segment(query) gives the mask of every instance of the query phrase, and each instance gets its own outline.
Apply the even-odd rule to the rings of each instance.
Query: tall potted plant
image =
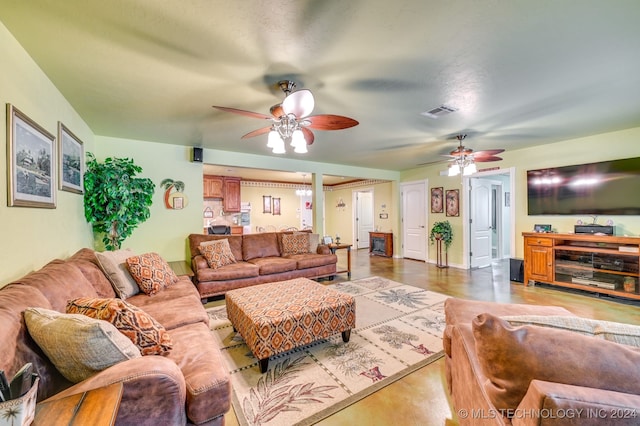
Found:
[[[431,245],[437,240],[442,240],[445,245],[445,250],[447,250],[452,242],[453,237],[453,233],[452,228],[450,222],[448,220],[444,221],[435,222],[431,230],[430,237]]]
[[[140,224],[150,217],[150,207],[155,186],[151,179],[135,177],[143,169],[133,163],[133,159],[108,158],[102,163],[98,162],[90,151],[87,156],[86,171],[84,177],[84,210],[86,220],[93,225],[94,232],[103,234],[102,240],[107,250],[115,250],[120,248],[122,243],[133,231]]]

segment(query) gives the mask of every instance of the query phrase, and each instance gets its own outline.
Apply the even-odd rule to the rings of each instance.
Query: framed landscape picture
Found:
[[[77,137],[62,123],[58,121],[58,140],[59,162],[58,166],[59,174],[59,189],[67,191],[82,194],[83,190],[84,158],[84,151],[83,142]]]
[[[263,213],[271,213],[271,196],[263,196]]]
[[[443,207],[444,203],[443,202],[443,187],[435,187],[431,189],[431,213],[444,213]]]
[[[8,206],[15,206],[49,208],[56,208],[55,166],[56,162],[55,136],[48,132],[11,104],[7,104],[7,146],[8,180]]]
[[[272,212],[273,215],[279,215],[281,214],[280,207],[280,198],[273,198],[272,201],[273,205]]]
[[[453,190],[446,190],[446,216],[459,216],[459,192],[458,188]]]

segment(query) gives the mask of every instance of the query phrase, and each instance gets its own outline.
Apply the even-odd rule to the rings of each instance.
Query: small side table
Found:
[[[111,385],[95,389],[85,392],[50,401],[37,404],[33,426],[80,426],[84,425],[101,426],[114,426],[123,392],[123,383],[116,383]]]
[[[337,250],[342,249],[347,249],[347,269],[345,270],[336,271],[336,274],[341,273],[347,272],[347,277],[351,279],[351,250],[352,244],[340,244],[332,243],[327,245],[328,246],[332,254],[335,254]]]
[[[193,281],[194,277],[194,273],[187,261],[172,261],[167,263],[178,276],[182,276],[186,275]]]

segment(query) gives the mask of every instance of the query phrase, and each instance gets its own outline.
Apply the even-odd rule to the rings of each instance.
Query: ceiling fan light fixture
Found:
[[[291,137],[291,143],[290,143],[295,149],[299,146],[305,146],[306,148],[306,141],[303,134],[302,129],[301,131],[299,127],[292,132]]]
[[[457,176],[460,172],[460,167],[457,162],[456,163],[452,163],[449,167],[448,172],[448,176],[452,177],[453,176]]]
[[[274,142],[276,143],[275,144],[271,151],[275,154],[284,154],[286,153],[285,144],[283,140],[278,136],[278,140]]]
[[[471,175],[477,172],[477,168],[474,162],[472,160],[472,162],[465,166],[463,171],[463,175],[466,176]]]
[[[267,147],[272,149],[276,147],[282,140],[279,135],[277,131],[272,127],[271,131],[269,132],[268,137]]]

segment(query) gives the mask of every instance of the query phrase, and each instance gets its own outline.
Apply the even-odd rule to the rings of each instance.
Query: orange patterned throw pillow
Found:
[[[130,273],[142,291],[148,295],[152,295],[178,281],[178,277],[165,260],[156,253],[147,253],[140,255],[127,258],[126,262]]]
[[[286,234],[282,235],[282,239],[283,255],[291,255],[309,253],[309,234],[305,232],[306,233],[302,233]]]
[[[119,331],[133,342],[142,355],[165,355],[172,349],[173,343],[170,336],[164,327],[149,315],[138,307],[134,306],[123,300],[114,298],[103,299],[86,297],[69,300],[66,307],[66,312],[70,314],[81,314],[95,319],[104,320],[114,325]]]
[[[201,254],[205,257],[210,268],[217,269],[223,266],[236,263],[235,257],[234,257],[229,245],[228,239],[218,239],[201,243],[199,247]]]

